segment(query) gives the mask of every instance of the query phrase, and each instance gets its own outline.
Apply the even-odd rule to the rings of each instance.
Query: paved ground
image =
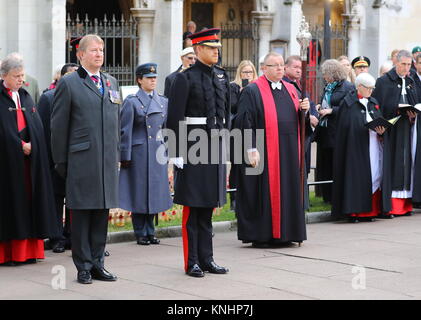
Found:
[[[27,265],[15,267],[0,267],[0,299],[133,299],[174,300],[227,299],[233,300],[266,299],[421,299],[421,212],[411,217],[404,217],[367,223],[351,224],[340,222],[320,223],[308,225],[308,239],[301,248],[296,247],[265,249],[255,249],[236,240],[236,232],[217,233],[214,239],[215,262],[230,268],[229,275],[207,274],[205,278],[197,279],[186,276],[183,272],[181,238],[165,238],[159,246],[139,246],[132,242],[111,244],[106,247],[112,255],[106,258],[106,268],[118,275],[119,280],[114,283],[95,282],[91,285],[80,285],[75,280],[76,274],[69,252],[62,254],[47,253],[47,259],[34,265]],[[52,271],[55,266],[65,271],[66,290],[53,290],[52,283],[59,284]]]

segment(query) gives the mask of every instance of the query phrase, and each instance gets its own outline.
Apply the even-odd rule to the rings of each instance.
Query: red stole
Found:
[[[273,238],[277,239],[281,238],[281,201],[280,168],[278,124],[276,107],[272,92],[268,81],[264,75],[255,81],[261,94],[263,104],[265,123],[266,146],[267,150],[270,198],[272,214],[272,230]],[[297,113],[297,122],[298,120],[298,116],[299,102],[296,91],[293,85],[281,80],[282,84],[287,90],[295,106]],[[298,149],[299,159],[301,159],[300,149],[300,130],[298,125]]]

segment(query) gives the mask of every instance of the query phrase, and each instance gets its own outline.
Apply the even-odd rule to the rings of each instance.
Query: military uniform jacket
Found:
[[[89,76],[84,68],[80,67],[77,71],[65,76],[59,81],[54,97],[51,124],[52,153],[54,162],[60,170],[62,175],[66,175],[66,204],[69,208],[77,210],[106,209],[118,207],[118,173],[120,132],[119,127],[120,102],[117,98],[119,90],[116,79],[106,73],[101,73],[102,84],[105,91],[102,95]]]
[[[220,137],[211,137],[210,133],[211,129],[219,129],[228,128],[230,115],[229,81],[226,72],[218,66],[209,67],[198,60],[193,66],[176,76],[169,95],[169,106],[167,127],[175,132],[177,139],[177,149],[173,150],[173,146],[169,144],[170,157],[183,156],[184,162],[184,169],[176,169],[174,186],[175,190],[174,202],[183,205],[193,207],[221,207],[226,201],[226,179],[225,152],[222,148],[223,143]],[[206,118],[206,124],[198,125],[187,125],[187,134],[183,136],[183,132],[179,130],[179,121],[183,121],[187,117],[198,118],[196,117]],[[198,137],[194,135],[187,142],[187,138],[193,129],[202,129],[202,133],[206,131],[205,137]],[[207,154],[201,150],[195,150],[194,148],[199,139],[207,145]],[[212,154],[211,144],[219,146],[219,155]],[[191,154],[201,159],[195,163],[191,162]],[[182,147],[184,142],[187,146],[184,151]]]
[[[121,161],[131,161],[130,168],[120,168],[120,203],[119,207],[134,213],[158,213],[167,210],[172,206],[172,202],[169,189],[167,156],[162,133],[162,129],[167,118],[168,100],[154,92],[151,99],[141,88],[136,95],[129,95],[124,101],[121,113]]]

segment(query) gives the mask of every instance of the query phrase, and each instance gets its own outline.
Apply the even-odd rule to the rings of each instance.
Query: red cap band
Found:
[[[217,40],[219,39],[217,35],[211,35],[209,36],[201,37],[193,39],[192,38],[192,43],[193,45],[198,44],[201,42],[209,40]]]

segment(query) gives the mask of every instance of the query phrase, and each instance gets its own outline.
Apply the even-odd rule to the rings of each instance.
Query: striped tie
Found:
[[[94,83],[100,92],[102,96],[104,92],[104,90],[102,84],[102,82],[98,76],[94,75],[92,76],[91,77],[91,78]]]

